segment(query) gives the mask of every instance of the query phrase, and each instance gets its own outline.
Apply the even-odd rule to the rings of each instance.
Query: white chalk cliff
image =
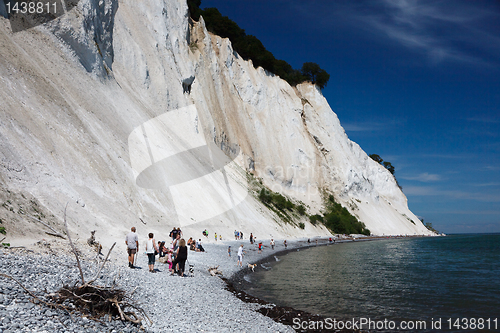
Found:
[[[264,238],[306,237],[329,234],[325,228],[313,226],[304,219],[305,229],[282,221],[255,198],[249,190],[258,179],[270,189],[307,204],[309,214],[321,212],[323,193],[331,193],[375,234],[430,234],[407,206],[407,200],[388,171],[374,161],[355,143],[349,140],[338,119],[319,90],[307,82],[296,87],[238,57],[228,40],[208,33],[202,20],[190,23],[185,0],[81,0],[73,10],[49,23],[13,33],[8,19],[0,17],[0,174],[1,198],[0,216],[11,237],[39,239],[48,228],[25,215],[37,216],[58,231],[63,231],[62,217],[66,202],[69,228],[83,239],[93,229],[105,244],[120,239],[133,224],[142,235],[152,231],[164,239],[171,227],[181,227],[185,235],[198,238],[204,229],[217,233],[225,238],[231,237],[235,229]]]

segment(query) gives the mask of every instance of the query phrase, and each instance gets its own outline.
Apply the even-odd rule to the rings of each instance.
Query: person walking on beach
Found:
[[[158,252],[158,248],[155,241],[153,237],[154,237],[153,233],[149,233],[149,238],[146,243],[146,251],[148,258],[148,262],[149,272],[154,273],[155,256],[155,252]]]
[[[177,231],[175,227],[174,227],[170,233],[169,235],[172,239],[172,241],[175,240],[177,233]]]
[[[172,248],[174,252],[176,251],[179,245],[179,240],[180,242],[181,236],[178,234],[176,234],[176,238],[174,240],[172,244]]]
[[[216,232],[214,233],[215,239],[216,243],[218,239],[217,237],[217,233]]]
[[[287,242],[288,241],[284,240],[284,246],[286,250],[287,248]]]
[[[243,253],[246,251],[243,251],[243,244],[241,244],[238,250],[238,257],[237,266],[241,266],[242,268]]]
[[[187,259],[188,253],[186,243],[184,239],[182,237],[179,242],[179,246],[177,250],[175,259],[173,263],[173,268],[171,272],[173,276],[177,263],[179,266],[179,270],[178,270],[181,274],[182,278],[184,275],[185,267],[185,263]]]
[[[262,251],[262,242],[259,242],[258,245],[258,253],[261,253]]]
[[[275,243],[273,239],[272,238],[270,244],[272,248],[272,250],[274,250]]]
[[[139,249],[139,246],[138,237],[136,233],[136,228],[132,226],[131,231],[129,234],[127,234],[125,242],[127,246],[128,257],[129,265],[130,268],[135,268],[134,263],[135,255]]]
[[[231,246],[229,246],[228,249],[228,256],[231,257]]]
[[[239,234],[239,233],[236,229],[234,232],[235,240],[238,240]]]
[[[240,239],[243,239],[243,232],[240,231]]]
[[[254,240],[253,239],[253,233],[251,233],[250,236],[250,242],[252,245]]]

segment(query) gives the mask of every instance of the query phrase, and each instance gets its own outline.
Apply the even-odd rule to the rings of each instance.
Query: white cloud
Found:
[[[500,195],[495,193],[472,192],[468,191],[458,190],[444,190],[429,186],[404,186],[403,191],[405,195],[416,196],[441,196],[444,198],[449,198],[467,200],[471,200],[483,202],[500,202]]]
[[[446,0],[442,1],[416,0],[381,0],[377,1],[352,1],[326,2],[319,5],[322,15],[328,11],[332,14],[328,18],[330,27],[334,25],[347,25],[373,35],[382,40],[392,40],[412,50],[425,54],[432,64],[436,64],[446,61],[452,61],[485,66],[498,65],[498,55],[500,51],[500,38],[497,34],[498,30],[492,29],[500,19],[500,13],[497,6],[492,3],[474,1]],[[296,7],[311,10],[309,2],[302,2]],[[325,20],[321,25],[329,26]]]
[[[439,181],[441,180],[441,176],[436,174],[430,174],[426,172],[424,173],[422,173],[416,176],[401,176],[402,179],[410,180],[414,180],[422,182],[430,182]]]

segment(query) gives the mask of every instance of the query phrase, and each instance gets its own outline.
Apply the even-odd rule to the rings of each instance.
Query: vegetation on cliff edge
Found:
[[[200,9],[201,0],[187,0],[188,5],[191,18],[197,22],[202,15],[207,29],[211,32],[224,38],[229,38],[235,51],[245,60],[252,60],[253,65],[257,68],[259,66],[287,81],[290,85],[294,86],[305,81],[309,81],[322,89],[327,85],[330,75],[317,64],[312,62],[305,62],[300,70],[291,68],[293,67],[284,60],[276,59],[272,53],[266,49],[260,40],[256,36],[246,34],[244,29],[242,29],[232,20],[227,17],[222,15],[216,8],[210,8]]]

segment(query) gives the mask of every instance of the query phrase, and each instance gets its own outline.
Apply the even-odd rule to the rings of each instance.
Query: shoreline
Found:
[[[311,247],[328,245],[328,238],[321,238],[316,246],[314,238],[309,245],[306,239],[290,240],[287,250],[282,244],[283,240],[276,240],[277,244],[273,253],[269,245],[265,245],[262,253],[258,253],[256,244],[251,245],[248,240],[223,241],[217,244],[204,244],[206,253],[189,251],[187,264],[194,265],[194,276],[186,278],[170,275],[168,267],[156,261],[156,275],[147,271],[147,257],[140,252],[137,257],[137,269],[127,268],[125,248],[118,247],[112,253],[97,282],[102,286],[115,284],[132,295],[146,311],[153,321],[152,325],[143,323],[144,331],[149,332],[182,330],[187,331],[223,332],[246,331],[251,327],[253,331],[294,332],[292,320],[296,318],[318,320],[323,317],[288,307],[280,307],[248,294],[242,290],[237,279],[248,273],[247,263],[261,263],[290,252]],[[140,327],[125,323],[116,318],[106,323],[95,322],[83,316],[75,315],[76,320],[63,311],[33,304],[28,295],[11,281],[1,280],[0,293],[0,331],[7,332],[136,332],[141,331]],[[44,288],[50,293],[57,292],[64,284],[69,285],[80,280],[74,257],[64,240],[39,241],[24,249],[0,249],[0,272],[15,277],[36,294],[45,298]],[[82,241],[76,245],[81,250],[85,275],[92,276],[96,266],[96,253]],[[235,249],[243,243],[246,253],[242,269],[236,266],[236,250],[230,258],[227,252],[228,245]],[[223,271],[223,277],[217,278],[208,274],[208,268],[215,266]],[[299,332],[321,332],[317,330],[299,330]],[[264,244],[269,244],[269,240],[262,240]],[[104,254],[109,249],[103,248]],[[341,243],[353,242],[346,240]]]
[[[327,317],[319,314],[315,314],[305,311],[286,306],[277,305],[273,303],[259,298],[245,291],[253,284],[243,278],[250,273],[246,266],[234,273],[228,278],[221,278],[227,284],[227,290],[231,291],[233,295],[244,302],[251,303],[255,303],[265,306],[256,311],[278,322],[291,327],[295,332],[314,333],[331,332],[331,330],[314,329],[293,329],[293,318],[298,318],[302,321],[324,321]],[[341,244],[393,239],[418,238],[427,236],[368,236],[361,238],[356,238],[355,240],[351,237],[344,239],[338,240],[334,243],[329,243],[328,239],[322,237],[316,238],[323,243],[315,244],[315,240],[308,244],[306,240],[294,240],[290,241],[287,249],[282,249],[278,251],[260,258],[252,263],[257,265],[256,269],[263,269],[260,265],[271,262],[277,257],[286,255],[289,253],[301,250],[305,250],[319,246],[333,246]],[[359,332],[361,331],[343,329],[336,332]]]

